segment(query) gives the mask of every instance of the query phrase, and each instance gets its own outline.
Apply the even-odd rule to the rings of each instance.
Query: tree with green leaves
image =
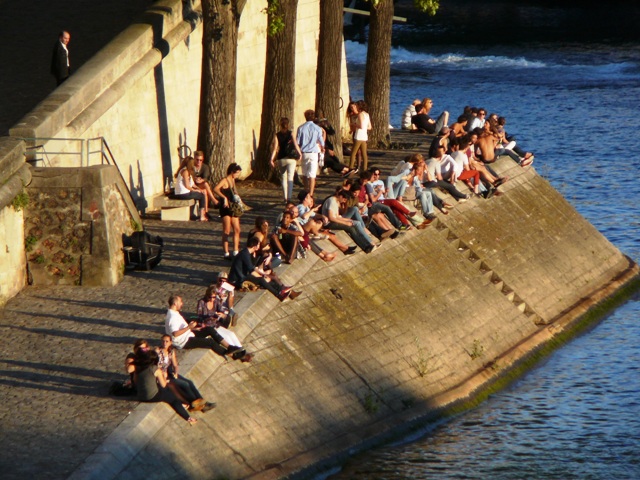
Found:
[[[390,58],[394,9],[393,0],[371,0],[369,33],[364,88],[365,101],[368,105],[373,129],[369,135],[369,144],[373,147],[381,146],[386,148],[390,142],[389,126],[390,120]],[[439,0],[414,0],[414,4],[418,9],[431,15],[435,15],[439,6]]]
[[[235,160],[235,120],[238,32],[241,15],[247,0],[201,0],[203,16],[203,47],[202,72],[198,137],[198,149],[203,150],[212,171],[213,178],[223,178],[227,165]]]

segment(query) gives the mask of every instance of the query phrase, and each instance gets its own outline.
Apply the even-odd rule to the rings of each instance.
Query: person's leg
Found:
[[[287,196],[288,190],[287,182],[288,180],[288,159],[278,159],[279,168],[279,172],[283,194],[285,202],[290,198]]]
[[[394,199],[386,199],[380,202],[388,206],[401,223],[403,225],[410,225],[408,218],[410,211],[400,202]]]
[[[219,355],[223,356],[227,353],[227,349],[215,340],[209,337],[200,337],[197,336],[189,338],[189,339],[183,348],[188,349],[204,348],[212,350]],[[197,331],[193,333],[197,335]]]
[[[295,159],[287,159],[286,167],[287,167],[286,174],[287,172],[287,193],[286,200],[291,201],[293,194],[294,179],[296,170],[297,162]]]
[[[368,169],[368,159],[367,146],[367,142],[363,140],[361,147],[362,159],[363,157],[363,163],[362,170],[365,171]]]
[[[172,198],[177,199],[185,199],[189,200],[192,199],[198,201],[199,214],[201,220],[206,219],[206,212],[205,208],[206,204],[206,196],[201,192],[191,191],[185,194],[173,195]]]
[[[448,111],[443,111],[436,121],[435,128],[435,133],[438,134],[443,127],[448,125],[448,121],[449,115]]]
[[[339,174],[345,173],[349,168],[345,165],[341,164],[338,158],[334,155],[330,155],[325,151],[324,164],[325,162],[325,167],[329,168],[335,172]]]
[[[181,400],[168,388],[163,388],[165,389],[160,389],[160,391],[152,401],[160,401],[169,404],[174,410],[179,415],[184,419],[187,420],[191,417],[182,404]]]
[[[179,400],[183,403],[191,404],[192,402],[201,397],[196,397],[192,391],[189,384],[185,382],[179,378],[171,378],[167,386],[172,389],[173,392]]]
[[[354,220],[352,226],[348,226],[332,222],[327,225],[330,230],[342,230],[346,232],[354,241],[360,248],[364,250],[369,247],[371,243],[368,236],[364,230],[364,223]]]
[[[401,227],[404,224],[400,220],[395,214],[391,208],[383,203],[378,202],[379,205],[381,205],[380,210],[387,218],[391,225],[397,229]]]
[[[239,250],[240,238],[241,234],[240,219],[239,217],[231,217],[231,225],[233,229],[233,238],[234,250],[233,252],[234,256],[238,254]]]
[[[178,375],[178,379],[176,379],[183,383],[179,385],[184,385],[184,389],[189,391],[190,395],[194,396],[195,398],[196,399],[203,398],[202,394],[199,391],[193,381],[181,375]]]
[[[427,216],[433,214],[433,196],[431,193],[430,189],[423,189],[416,192],[416,197],[420,202],[423,214],[423,215]]]
[[[449,182],[442,180],[444,181],[438,181],[437,184],[438,187],[441,188],[449,193],[455,198],[458,200],[467,198],[465,194],[464,194],[458,190]]]
[[[228,238],[231,231],[231,222],[232,216],[223,216],[222,219],[222,244],[225,257],[229,256],[229,245]]]
[[[309,154],[310,158],[307,175],[308,179],[308,189],[309,193],[313,198],[315,191],[316,179],[318,171],[319,166],[318,161],[318,153],[312,153],[314,154]]]
[[[361,147],[363,142],[358,140],[354,140],[354,141],[350,157],[350,162],[349,166],[351,170],[355,167],[356,157],[358,152]]]
[[[517,163],[520,164],[522,160],[514,151],[510,150],[508,150],[502,147],[499,147],[495,149],[496,156],[506,155],[508,156]]]
[[[267,290],[275,296],[278,297],[280,293],[281,287],[273,281],[269,282],[263,277],[259,277],[254,275],[250,275],[244,280],[255,284]]]
[[[242,345],[235,333],[223,327],[219,327],[215,329],[221,337],[230,345],[240,347],[242,347]]]

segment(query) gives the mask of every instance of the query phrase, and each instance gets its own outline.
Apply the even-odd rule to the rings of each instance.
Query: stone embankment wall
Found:
[[[23,210],[24,206],[28,200],[23,187],[31,181],[31,173],[24,159],[25,146],[24,142],[4,136],[0,140],[0,307],[21,290],[26,283],[26,263],[24,245]]]
[[[104,165],[80,169],[60,168],[33,168],[33,178],[26,190],[29,196],[29,202],[25,209],[24,222],[26,256],[32,283],[36,285],[53,285],[113,286],[124,276],[123,235],[130,236],[133,231],[141,228],[141,220],[135,208],[124,183],[115,167]]]
[[[0,305],[17,293],[26,283],[26,266],[21,212],[8,206],[30,180],[30,173],[24,162],[25,145],[17,139],[67,138],[73,141],[27,141],[29,145],[36,143],[49,152],[68,152],[72,155],[40,155],[46,165],[74,168],[102,163],[99,154],[87,154],[87,149],[95,150],[85,140],[101,136],[105,138],[135,200],[137,209],[143,212],[153,204],[153,198],[163,193],[166,178],[174,173],[178,164],[177,147],[185,143],[194,148],[197,135],[202,51],[202,27],[199,0],[160,0],[104,48],[11,129],[11,138],[0,138],[0,233],[4,232],[4,247],[0,244]],[[235,161],[241,164],[248,175],[258,141],[265,66],[267,17],[262,11],[266,5],[265,0],[248,0],[240,21],[238,53]],[[303,111],[315,105],[315,79],[319,25],[319,4],[317,0],[304,0],[299,3],[296,54],[296,89],[294,125],[304,122]],[[342,70],[342,98],[348,102],[346,63],[343,55]],[[61,264],[73,279],[69,262]],[[81,144],[85,154],[79,155]],[[77,256],[70,253],[65,259]]]
[[[588,309],[633,279],[636,288],[638,268],[588,223],[533,169],[524,170],[505,159],[495,167],[511,177],[502,196],[486,201],[472,201],[461,204],[426,230],[409,232],[396,240],[386,241],[376,253],[341,257],[328,266],[314,256],[296,262],[282,274],[286,282],[295,282],[304,292],[297,300],[280,303],[270,294],[249,294],[241,301],[238,334],[257,356],[252,366],[224,361],[209,352],[188,352],[181,370],[199,384],[204,395],[218,402],[216,410],[203,416],[193,429],[164,405],[140,405],[71,478],[134,478],[152,472],[155,478],[240,478],[269,479],[308,474],[320,463],[400,431],[441,409],[472,398],[507,373],[529,355],[580,326]]]

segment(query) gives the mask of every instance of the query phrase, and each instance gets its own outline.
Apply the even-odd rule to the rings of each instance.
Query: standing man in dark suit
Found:
[[[58,86],[69,77],[71,71],[70,67],[68,47],[67,47],[70,40],[70,34],[66,31],[62,31],[59,36],[58,40],[55,44],[53,51],[51,66],[51,72],[56,78]]]

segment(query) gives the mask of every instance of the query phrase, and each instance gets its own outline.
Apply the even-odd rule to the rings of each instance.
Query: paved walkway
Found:
[[[166,247],[161,264],[151,272],[130,272],[118,286],[109,288],[53,287],[28,287],[9,302],[0,312],[0,334],[4,340],[0,357],[0,432],[0,469],[5,479],[64,479],[83,462],[124,419],[137,403],[129,400],[112,398],[106,394],[111,379],[123,378],[123,360],[135,339],[143,337],[156,344],[162,332],[167,297],[174,291],[184,296],[186,313],[194,312],[197,300],[219,271],[230,266],[221,257],[221,222],[163,222],[153,218],[145,220],[147,230],[164,237]],[[240,193],[253,210],[243,217],[243,241],[256,216],[262,215],[272,222],[281,206],[281,190],[273,184],[242,182]],[[386,153],[373,153],[370,163],[382,166],[385,171],[407,152],[391,151]],[[318,199],[328,195],[342,179],[334,173],[319,180]]]

